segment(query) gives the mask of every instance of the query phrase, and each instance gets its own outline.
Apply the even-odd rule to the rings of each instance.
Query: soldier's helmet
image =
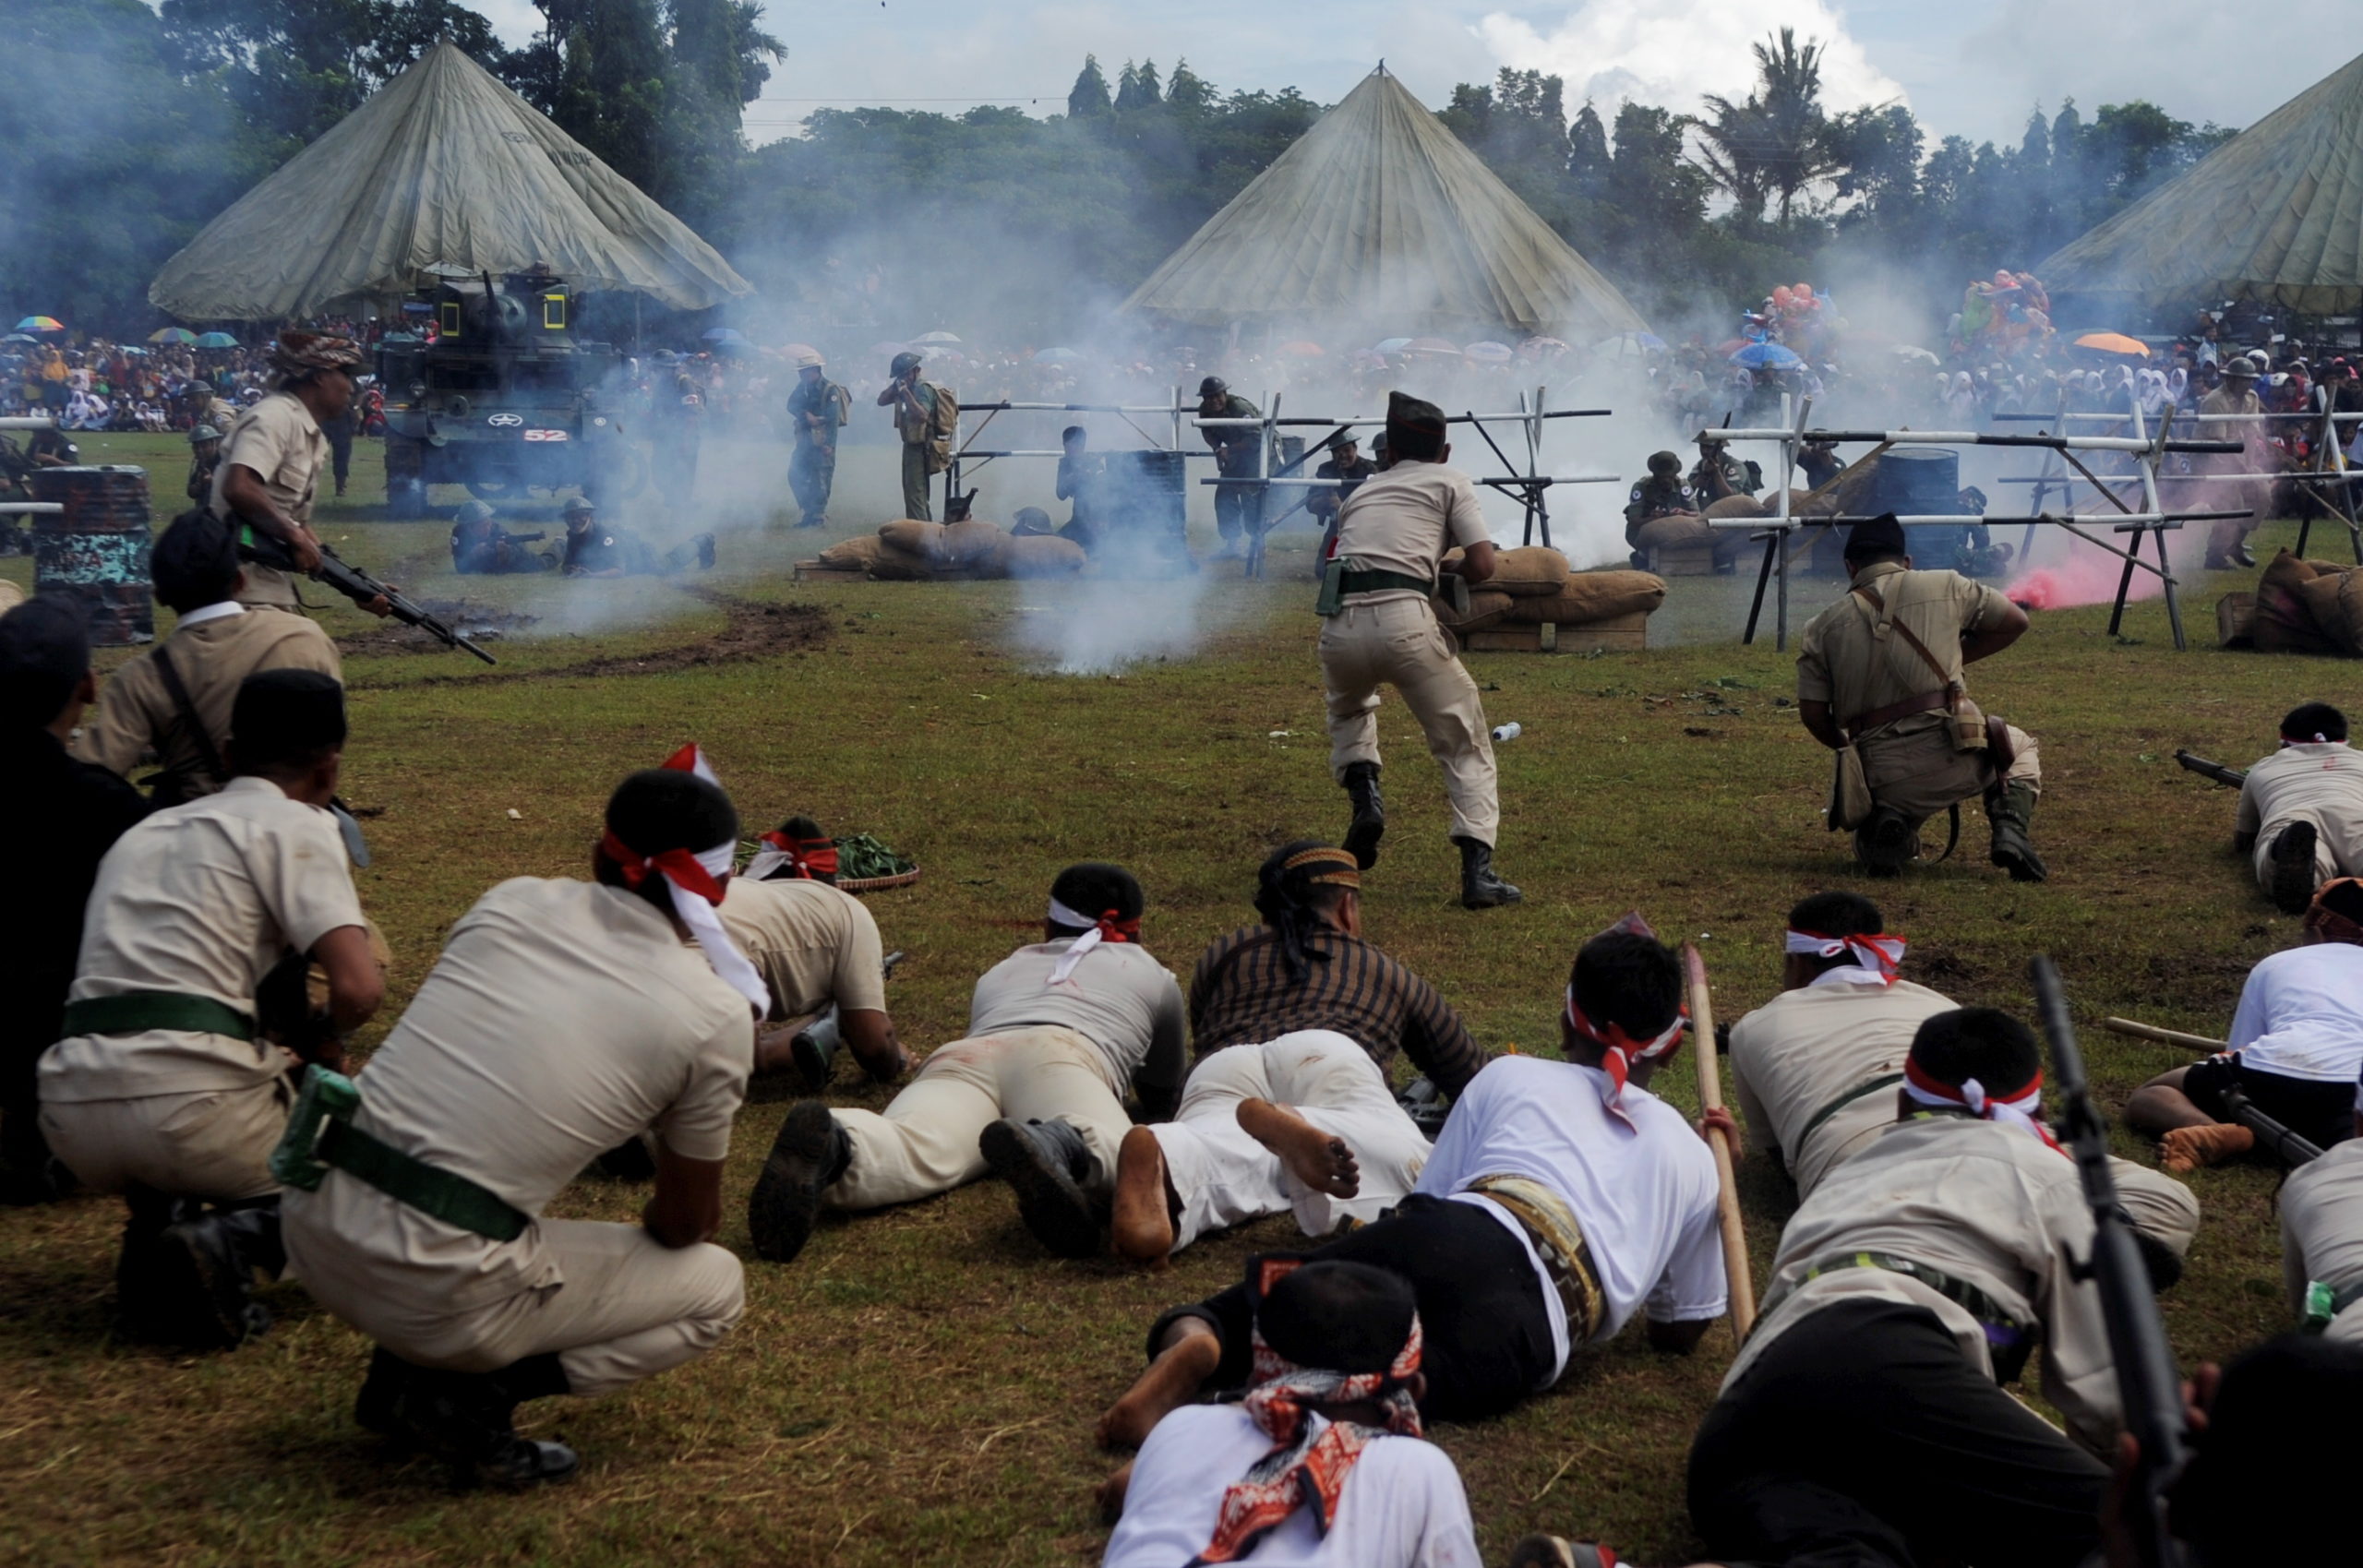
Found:
[[[210,442],[219,442],[222,437],[222,432],[210,425],[201,424],[193,427],[189,433],[188,439],[192,447]]]
[[[455,521],[462,524],[479,524],[491,521],[495,515],[493,508],[479,499],[470,499],[461,505],[455,515]]]
[[[890,374],[898,377],[918,367],[922,360],[918,353],[906,351],[895,355],[891,362]]]
[[[1650,455],[1648,461],[1648,468],[1652,474],[1670,475],[1679,473],[1682,462],[1676,453],[1669,450],[1661,450]]]
[[[570,520],[577,516],[589,515],[594,511],[594,504],[586,497],[578,496],[569,499],[563,509],[562,515]]]
[[[824,361],[822,355],[816,353],[802,353],[795,356],[795,366],[799,370],[810,368],[816,369],[824,368]]]
[[[1204,378],[1199,389],[1199,395],[1203,400],[1224,395],[1228,390],[1227,383],[1220,377],[1209,376]]]

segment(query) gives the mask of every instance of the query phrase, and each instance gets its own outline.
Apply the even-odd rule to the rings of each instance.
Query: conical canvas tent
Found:
[[[2246,130],[2187,173],[2158,188],[2041,263],[2036,269],[2053,295],[2129,293],[2153,304],[2189,299],[2247,298],[2316,315],[2355,310],[2363,299],[2363,57],[2357,58]]]
[[[216,219],[166,264],[150,288],[150,302],[182,318],[268,321],[301,317],[363,300],[399,298],[430,272],[503,274],[541,263],[580,288],[642,292],[675,308],[697,310],[751,289],[697,233],[582,148],[450,42],[445,41]]]
[[[1501,327],[1589,341],[1646,325],[1617,290],[1553,232],[1384,67],[1371,75],[1182,246],[1126,302],[1122,308],[1205,326],[1242,320],[1352,321],[1391,332],[1473,331]]]

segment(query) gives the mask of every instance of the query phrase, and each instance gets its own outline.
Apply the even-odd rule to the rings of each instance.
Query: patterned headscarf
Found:
[[[362,349],[354,339],[341,335],[293,330],[282,332],[270,350],[273,365],[283,377],[299,377],[318,371],[333,369],[353,370],[363,363]]]
[[[2363,894],[2363,879],[2339,878],[2324,883],[2317,891],[2303,918],[2303,928],[2316,933],[2321,940],[2363,945],[2363,922],[2333,907],[2333,904],[2353,904],[2358,894]]]
[[[1252,1382],[1241,1408],[1276,1445],[1224,1492],[1212,1540],[1187,1566],[1231,1562],[1249,1555],[1264,1535],[1309,1504],[1320,1534],[1331,1529],[1348,1477],[1368,1443],[1385,1434],[1421,1437],[1424,1430],[1409,1383],[1421,1363],[1422,1332],[1415,1312],[1405,1343],[1385,1372],[1351,1373],[1301,1367],[1276,1352],[1264,1339],[1259,1317],[1253,1338]],[[1314,1405],[1375,1401],[1383,1410],[1384,1429],[1331,1420],[1315,1434],[1310,1418]],[[1260,1304],[1262,1294],[1306,1261],[1299,1257],[1260,1257],[1252,1264],[1251,1295]]]

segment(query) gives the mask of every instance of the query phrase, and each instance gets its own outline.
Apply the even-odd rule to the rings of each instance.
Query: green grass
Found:
[[[393,1459],[348,1418],[368,1347],[289,1284],[269,1292],[281,1326],[237,1354],[186,1360],[106,1338],[117,1203],[97,1199],[0,1215],[0,1559],[33,1562],[302,1563],[692,1562],[1050,1564],[1098,1561],[1090,1489],[1113,1463],[1090,1446],[1090,1421],[1138,1370],[1143,1330],[1158,1310],[1231,1283],[1250,1251],[1295,1242],[1284,1218],[1207,1241],[1156,1277],[1048,1258],[1022,1229],[1005,1191],[990,1185],[824,1228],[796,1265],[749,1264],[749,1315],[714,1356],[617,1397],[527,1407],[529,1430],[583,1449],[579,1482],[527,1499],[448,1495],[432,1466]],[[970,984],[1035,922],[1054,871],[1084,856],[1130,864],[1149,890],[1148,942],[1183,976],[1204,942],[1248,918],[1253,866],[1276,841],[1343,829],[1343,798],[1327,779],[1307,584],[1221,582],[1222,628],[1196,656],[1096,679],[1041,675],[1012,649],[1020,605],[1056,607],[1072,588],[1010,584],[796,586],[785,569],[811,536],[760,532],[726,538],[721,569],[697,583],[740,601],[819,605],[830,636],[815,647],[648,673],[567,674],[591,658],[657,655],[723,630],[726,612],[675,585],[470,580],[467,600],[520,607],[561,628],[568,602],[594,595],[630,627],[497,643],[498,671],[448,652],[355,652],[347,795],[377,815],[361,892],[398,955],[389,1018],[431,964],[442,931],[497,879],[581,872],[615,779],[698,738],[752,822],[805,809],[839,832],[874,831],[921,864],[920,885],[871,899],[888,943],[911,953],[890,990],[902,1037],[921,1049],[960,1034]],[[1381,711],[1393,827],[1364,904],[1372,938],[1442,987],[1489,1048],[1548,1049],[1565,966],[1581,939],[1637,905],[1667,935],[1702,939],[1723,1018],[1765,1000],[1777,985],[1781,915],[1804,892],[1853,882],[1840,842],[1819,827],[1829,764],[1785,706],[1790,660],[1735,641],[1746,583],[1680,579],[1652,637],[1686,645],[1602,657],[1472,656],[1491,717],[1527,728],[1502,750],[1503,865],[1529,902],[1479,916],[1457,910],[1441,784],[1399,703]],[[1956,861],[1870,891],[1914,947],[1906,972],[1960,999],[2029,1011],[2028,955],[2059,959],[2109,1103],[2178,1055],[2099,1033],[2108,1012],[2220,1035],[2248,965],[2295,938],[2227,848],[2233,798],[2173,766],[2177,745],[2244,765],[2294,701],[2343,690],[2349,665],[2215,652],[2207,611],[2240,581],[2192,575],[2193,652],[2175,653],[2154,604],[2112,641],[2103,609],[2057,613],[1976,676],[1980,700],[2041,737],[2048,788],[2035,826],[2054,880],[2016,887],[1985,866],[1976,811]],[[1660,1359],[1633,1335],[1577,1359],[1560,1387],[1507,1419],[1435,1433],[1460,1464],[1489,1554],[1536,1526],[1603,1537],[1645,1562],[1686,1548],[1681,1466],[1733,1347],[1720,1329],[1687,1360]],[[2166,1320],[2185,1362],[2223,1356],[2283,1325],[2270,1172],[2244,1167],[2197,1177],[2206,1222]],[[463,595],[440,564],[444,524],[380,521],[374,447],[362,447],[354,504],[323,507],[322,529],[351,556],[430,599]],[[788,1098],[763,1087],[741,1116],[729,1190],[743,1198]],[[1759,1157],[1743,1178],[1758,1270],[1769,1261],[1788,1198]],[[92,461],[147,461],[176,497],[182,455],[168,439],[86,438]],[[640,1191],[584,1182],[560,1201],[564,1215],[630,1220]],[[372,629],[341,604],[322,617],[341,636]],[[1668,1076],[1673,1099],[1692,1104],[1686,1060]],[[882,1106],[886,1092],[840,1086],[844,1102]],[[746,1249],[736,1201],[721,1239]],[[1799,624],[1828,589],[1801,583]]]

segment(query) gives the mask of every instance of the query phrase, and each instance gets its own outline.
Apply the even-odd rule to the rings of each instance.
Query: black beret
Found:
[[[1881,556],[1903,556],[1908,553],[1904,532],[1895,514],[1889,512],[1853,525],[1850,532],[1843,554],[1847,558],[1865,558]]]
[[[700,854],[738,838],[739,818],[727,795],[719,786],[690,772],[675,769],[650,769],[630,773],[612,794],[606,811],[606,825],[623,844],[640,855],[653,856],[676,848]]]
[[[241,767],[301,758],[325,748],[341,746],[348,736],[342,685],[333,677],[318,671],[281,667],[249,676],[239,687],[232,708],[230,739]]]
[[[157,540],[151,555],[151,575],[156,600],[183,612],[227,600],[234,590],[241,569],[234,531],[225,522],[204,509],[195,509],[177,517]]]
[[[0,724],[11,729],[44,726],[57,717],[90,666],[90,645],[85,614],[79,603],[62,593],[39,594],[0,616]]]

